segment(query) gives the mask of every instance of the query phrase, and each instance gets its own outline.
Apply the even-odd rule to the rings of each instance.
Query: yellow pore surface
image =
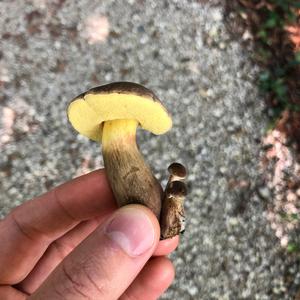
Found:
[[[155,134],[162,134],[168,131],[172,126],[172,120],[160,102],[155,101],[150,98],[132,94],[116,93],[104,94],[87,94],[82,98],[77,98],[71,102],[68,108],[68,118],[74,128],[83,135],[95,141],[101,141],[102,131],[102,126],[103,122],[121,119],[130,119],[137,120],[141,127]]]

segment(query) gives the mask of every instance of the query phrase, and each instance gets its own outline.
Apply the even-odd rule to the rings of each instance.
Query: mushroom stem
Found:
[[[119,206],[123,206],[129,204],[141,204],[146,206],[151,209],[159,220],[160,218],[162,191],[161,185],[153,175],[150,168],[145,162],[141,154],[138,149],[136,142],[136,132],[138,124],[137,120],[115,120],[104,122],[102,134],[103,159],[109,181],[115,197]]]

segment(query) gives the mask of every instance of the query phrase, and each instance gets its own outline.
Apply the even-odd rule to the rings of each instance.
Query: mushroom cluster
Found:
[[[102,143],[102,148],[104,163],[108,179],[117,202],[120,207],[129,204],[142,204],[151,209],[161,223],[161,238],[165,239],[176,235],[184,229],[183,201],[186,191],[184,180],[186,173],[185,168],[176,162],[169,167],[170,178],[164,193],[159,182],[153,175],[149,166],[144,160],[136,144],[136,131],[139,126],[157,135],[167,132],[172,126],[172,119],[160,101],[152,91],[138,84],[129,82],[116,82],[90,89],[73,99],[68,108],[68,118],[73,127],[81,134],[95,141]]]

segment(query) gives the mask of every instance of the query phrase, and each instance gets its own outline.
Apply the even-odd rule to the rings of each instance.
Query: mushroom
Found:
[[[174,236],[180,233],[184,233],[185,228],[184,200],[187,193],[187,188],[184,182],[187,175],[187,172],[184,166],[179,163],[173,163],[167,168],[170,174],[168,182],[165,190],[164,197],[162,204],[161,218],[160,222],[161,228],[161,239],[166,239]]]
[[[172,120],[168,113],[160,101],[152,91],[136,83],[124,82],[117,82],[93,88],[73,99],[68,108],[68,118],[75,130],[87,137],[95,141],[102,143],[102,147],[104,163],[108,179],[117,202],[119,206],[135,203],[144,205],[151,209],[156,216],[159,221],[160,219],[163,193],[161,185],[152,173],[150,167],[144,160],[138,149],[136,142],[136,130],[139,125],[143,128],[157,135],[167,132],[172,126]]]

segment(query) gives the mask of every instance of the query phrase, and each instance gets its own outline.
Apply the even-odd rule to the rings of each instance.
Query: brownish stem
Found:
[[[129,204],[141,204],[146,206],[151,209],[159,221],[160,217],[162,193],[162,189],[160,184],[152,174],[150,167],[146,164],[136,145],[136,136],[134,126],[123,120],[116,124],[117,121],[108,122],[104,124],[102,142],[104,163],[109,181],[115,197],[119,206],[123,206]]]

